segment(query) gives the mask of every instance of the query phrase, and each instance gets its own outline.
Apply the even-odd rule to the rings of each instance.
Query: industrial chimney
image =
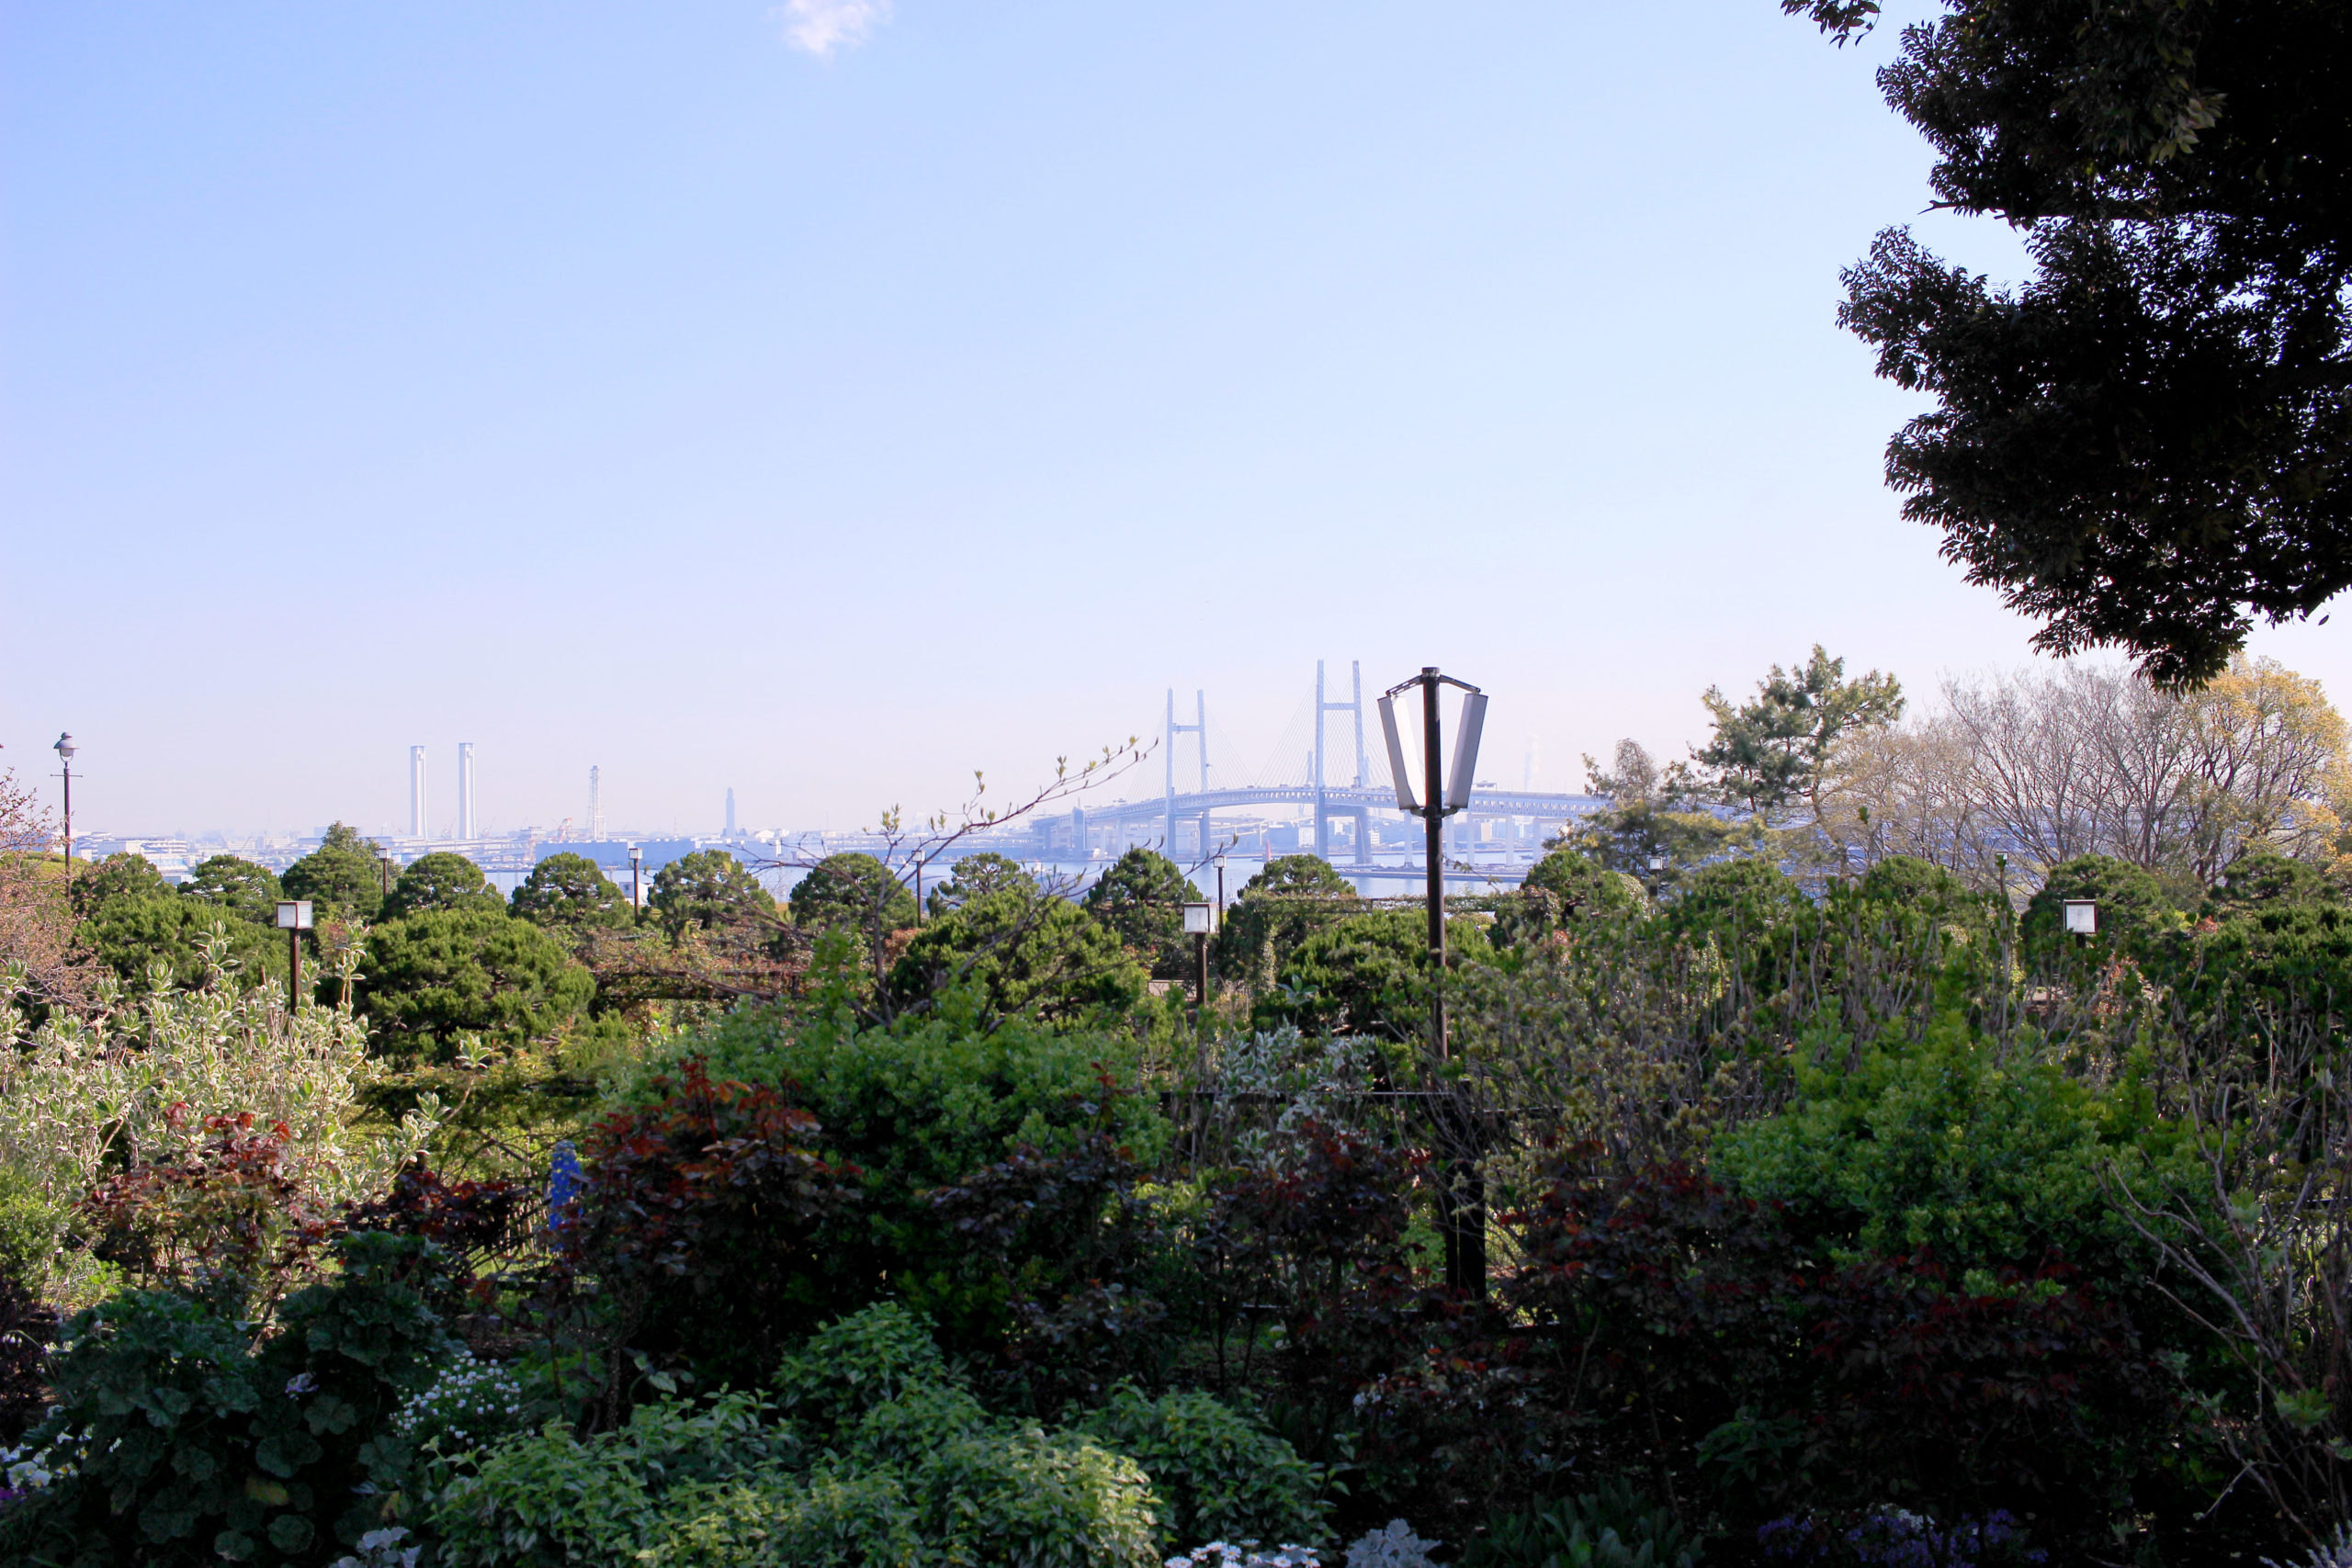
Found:
[[[426,747],[420,745],[411,746],[411,806],[409,835],[412,839],[421,839],[426,836],[427,807],[426,786]]]
[[[458,839],[470,841],[476,835],[474,746],[472,742],[463,742],[458,745]]]
[[[735,836],[737,829],[735,793],[731,786],[726,790],[725,804],[725,835],[729,838]]]
[[[600,803],[600,768],[593,764],[590,773],[586,838],[600,842],[605,839],[605,820]]]

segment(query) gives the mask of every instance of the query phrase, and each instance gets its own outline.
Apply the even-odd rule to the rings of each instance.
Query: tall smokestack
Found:
[[[725,806],[725,834],[731,838],[737,830],[735,793],[731,786],[726,790]]]
[[[474,747],[472,742],[463,742],[458,745],[458,839],[470,840],[476,836]]]
[[[587,836],[591,840],[603,841],[605,837],[605,820],[600,803],[600,768],[593,764],[590,772],[587,824]]]
[[[420,745],[411,747],[411,806],[409,837],[422,840],[426,834],[427,808],[426,784],[426,747]]]

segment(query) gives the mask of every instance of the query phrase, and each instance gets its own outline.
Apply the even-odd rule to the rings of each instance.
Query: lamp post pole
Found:
[[[1444,818],[1469,806],[1487,697],[1476,688],[1431,666],[1382,695],[1379,705],[1399,811],[1424,818],[1429,959],[1430,964],[1430,1060],[1433,1067],[1451,1060],[1444,990],[1446,955],[1442,832]],[[1460,1096],[1432,1093],[1432,1118],[1453,1147],[1438,1194],[1440,1225],[1444,1239],[1446,1288],[1476,1300],[1486,1292],[1485,1188],[1478,1168],[1481,1130]],[[1415,799],[1395,704],[1396,696],[1417,683],[1422,692],[1423,794]],[[1443,684],[1460,685],[1464,693],[1450,787],[1441,754],[1440,695]]]
[[[379,856],[380,891],[383,896],[388,897],[391,887],[393,858],[389,852]]]
[[[280,900],[276,907],[277,925],[287,931],[289,946],[289,976],[288,1007],[289,1014],[299,1010],[302,993],[301,987],[300,941],[302,931],[313,926],[313,904],[307,900]]]
[[[1424,667],[1419,678],[1423,702],[1425,857],[1428,942],[1431,969],[1430,1038],[1433,1052],[1441,1062],[1450,1056],[1443,989],[1446,951],[1443,900],[1442,831],[1445,795],[1442,771],[1440,716],[1440,675],[1437,667]]]
[[[71,763],[77,749],[70,733],[62,733],[54,747],[60,755],[62,777],[62,828],[63,859],[70,872],[73,855],[71,779]]]

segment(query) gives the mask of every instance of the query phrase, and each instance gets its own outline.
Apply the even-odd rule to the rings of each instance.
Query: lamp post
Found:
[[[1214,858],[1216,878],[1216,923],[1221,926],[1226,908],[1226,886],[1225,879],[1227,857],[1221,850]]]
[[[388,897],[391,887],[393,869],[395,863],[391,853],[386,852],[379,855],[380,893]]]
[[[643,854],[641,846],[633,844],[629,847],[628,853],[632,880],[632,912],[642,912],[642,880],[641,872]]]
[[[1398,683],[1379,698],[1378,705],[1399,811],[1424,818],[1428,933],[1431,979],[1430,1037],[1433,1057],[1442,1062],[1450,1056],[1444,998],[1445,949],[1442,835],[1443,818],[1465,809],[1469,803],[1487,697],[1473,684],[1442,675],[1437,667],[1425,667],[1418,676]],[[1474,1159],[1457,1159],[1440,1193],[1448,1288],[1482,1298],[1486,1283],[1484,1190]],[[1419,800],[1414,795],[1395,706],[1396,695],[1416,684],[1421,689],[1424,793]],[[1449,781],[1442,763],[1440,706],[1441,686],[1458,686],[1464,694]],[[1475,1129],[1464,1128],[1464,1144],[1475,1138]],[[1462,1181],[1464,1195],[1454,1195],[1453,1179]]]
[[[277,926],[288,933],[289,948],[289,1013],[299,1010],[301,994],[300,976],[300,938],[303,931],[313,928],[313,904],[308,900],[281,900],[277,905]]]
[[[1205,902],[1187,902],[1182,906],[1184,931],[1193,938],[1195,977],[1194,984],[1196,1007],[1204,1008],[1208,985],[1208,941],[1212,921],[1212,906]]]
[[[1647,857],[1647,868],[1650,877],[1652,899],[1657,899],[1662,888],[1663,874],[1668,865],[1668,857],[1662,853],[1653,853]]]
[[[77,749],[70,733],[62,732],[52,748],[59,753],[62,773],[62,826],[63,857],[69,870],[73,857],[71,781],[71,764]]]

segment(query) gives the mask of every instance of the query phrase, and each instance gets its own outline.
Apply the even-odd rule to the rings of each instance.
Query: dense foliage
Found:
[[[2352,580],[2343,478],[2351,403],[2344,372],[2352,258],[2345,215],[2352,157],[2338,87],[2352,56],[2352,20],[2327,0],[2238,6],[2178,2],[2111,7],[2077,0],[2031,6],[1947,0],[1943,15],[1905,28],[1902,58],[1879,74],[1886,98],[1936,149],[1929,182],[1937,205],[2023,227],[2035,274],[2022,290],[1996,292],[1981,275],[1940,262],[1905,230],[1888,230],[1848,276],[1843,322],[1879,351],[1879,374],[1937,400],[1890,442],[1885,467],[1909,517],[1943,532],[1946,553],[2044,626],[2039,640],[2056,652],[2116,643],[2165,681],[2211,677],[2242,644],[2252,617],[2308,616]],[[1844,37],[1876,19],[1877,0],[1781,0]]]
[[[908,888],[852,860],[831,866],[786,928],[730,856],[682,873],[642,922],[589,863],[551,856],[505,909],[462,860],[412,865],[389,912],[347,946],[353,1007],[288,1006],[209,940],[198,986],[20,1021],[0,1100],[0,1419],[21,1430],[0,1538],[28,1561],[281,1561],[374,1568],[398,1563],[1153,1562],[1288,1541],[1382,1562],[2172,1562],[2277,1554],[2352,1516],[2352,1435],[2334,1394],[2352,1374],[2352,1224],[2337,1204],[2352,1123],[2336,1083],[2352,928],[2334,869],[2262,840],[2211,880],[2093,854],[2060,859],[2022,910],[1951,867],[1896,854],[1826,874],[1752,822],[1643,884],[1610,862],[1663,818],[1620,815],[1605,841],[1557,845],[1520,892],[1453,900],[1443,975],[1431,971],[1423,913],[1363,900],[1320,861],[1277,862],[1233,904],[1220,987],[1196,1016],[1144,987],[1176,868],[1137,857],[1091,907],[1055,896],[1011,861],[968,856],[916,927]],[[228,919],[255,884],[228,865],[199,897],[121,863],[75,889],[85,915],[160,897]],[[703,988],[623,998],[611,987],[669,964]],[[1654,805],[1705,783],[1619,761]],[[753,956],[775,964],[779,992],[728,1005]],[[2069,898],[2098,902],[2095,938],[2063,932]],[[50,1349],[41,1297],[71,1320]]]

